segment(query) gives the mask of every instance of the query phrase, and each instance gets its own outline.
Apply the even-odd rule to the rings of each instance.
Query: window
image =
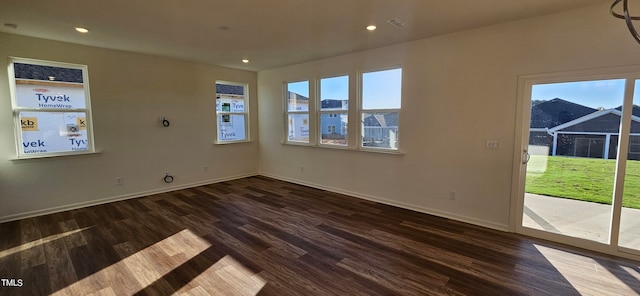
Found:
[[[217,144],[248,141],[248,120],[249,116],[248,111],[248,89],[247,84],[220,81],[216,81],[216,106],[217,128]]]
[[[286,114],[288,124],[287,129],[287,141],[290,142],[309,143],[309,81],[301,81],[299,82],[291,82],[287,83],[286,100],[287,109]]]
[[[320,105],[319,118],[321,134],[320,139],[321,144],[331,145],[348,146],[347,126],[348,122],[349,90],[349,75],[343,76],[331,77],[320,79]]]
[[[398,150],[398,127],[401,105],[401,82],[402,70],[399,68],[380,71],[368,72],[362,73],[361,124],[361,148],[368,148]]]
[[[87,66],[81,65],[16,58],[10,58],[9,75],[12,97],[12,104],[16,130],[16,142],[18,158],[32,158],[95,152],[92,130],[89,86]]]

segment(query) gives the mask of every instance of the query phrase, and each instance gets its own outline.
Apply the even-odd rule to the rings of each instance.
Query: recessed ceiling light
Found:
[[[242,62],[245,63],[245,64],[251,62],[247,59],[243,59]]]
[[[88,33],[89,31],[88,29],[81,27],[75,27],[75,30],[81,33]]]
[[[376,30],[377,27],[374,25],[370,25],[366,27],[367,30],[372,31]]]

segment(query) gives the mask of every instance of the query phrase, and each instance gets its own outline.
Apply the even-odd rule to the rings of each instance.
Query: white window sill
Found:
[[[17,157],[8,159],[13,162],[44,161],[72,157],[79,157],[96,156],[102,154],[102,151],[88,151],[86,152],[62,153],[57,153],[37,155],[38,154],[32,155],[24,155]]]
[[[324,149],[345,151],[354,152],[362,152],[369,153],[384,154],[402,156],[406,154],[403,151],[399,150],[384,149],[368,148],[354,148],[346,146],[332,145],[322,144],[318,145],[300,142],[281,142],[282,145],[297,146],[313,148],[319,148]]]
[[[253,141],[251,140],[243,140],[239,141],[214,141],[213,144],[216,145],[221,145],[236,144],[249,143],[253,143]]]

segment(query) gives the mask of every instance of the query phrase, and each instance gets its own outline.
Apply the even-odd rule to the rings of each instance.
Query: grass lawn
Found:
[[[607,204],[611,204],[612,199],[616,160],[609,160],[589,158],[579,158],[556,156],[548,156],[533,155],[527,166],[527,175],[525,191],[531,193]],[[623,203],[624,207],[640,209],[640,161],[628,161],[626,173]]]

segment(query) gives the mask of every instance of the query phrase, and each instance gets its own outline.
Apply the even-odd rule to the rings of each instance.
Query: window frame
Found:
[[[215,83],[216,90],[215,93],[216,94],[215,101],[216,108],[215,109],[215,123],[216,135],[214,143],[218,145],[223,145],[230,144],[251,142],[250,125],[250,121],[249,84],[241,82],[234,82],[223,80],[216,80]],[[217,104],[218,96],[220,95],[217,90],[217,85],[219,84],[229,85],[236,86],[241,86],[244,88],[243,92],[244,110],[243,112],[223,111],[221,107],[218,111]],[[220,122],[219,118],[224,115],[229,115],[231,119],[235,115],[244,115],[244,128],[245,138],[241,140],[220,140]]]
[[[401,153],[400,121],[401,122],[403,79],[402,80],[403,67],[400,65],[365,70],[358,72],[358,93],[357,112],[359,124],[357,150],[367,151],[389,153]],[[364,75],[368,73],[382,72],[393,70],[400,70],[400,106],[397,108],[364,109],[364,105]],[[366,113],[397,113],[397,120],[396,133],[395,148],[378,147],[370,146],[364,146],[364,136],[365,134],[364,129],[365,127],[364,122]]]
[[[285,81],[283,84],[283,89],[284,129],[284,137],[283,142],[289,144],[310,146],[314,145],[312,134],[311,134],[313,125],[312,120],[313,105],[314,98],[312,90],[312,80],[308,79],[300,79],[298,80]],[[289,110],[289,85],[295,83],[301,83],[306,81],[307,85],[307,90],[309,94],[308,99],[307,110]],[[306,125],[308,126],[307,135],[307,140],[305,141],[291,140],[291,132],[290,127],[292,124],[292,118],[289,117],[296,115],[307,115],[306,119]]]
[[[329,75],[320,77],[317,79],[318,89],[318,93],[316,102],[317,106],[316,116],[318,124],[317,128],[318,132],[317,139],[318,146],[329,148],[343,149],[350,147],[350,137],[348,130],[349,115],[350,113],[349,106],[352,100],[351,95],[351,82],[352,76],[348,73],[340,73],[342,74]],[[342,78],[340,77],[347,77],[347,109],[322,109],[322,79]],[[339,130],[337,125],[335,128],[336,132],[346,133],[345,139],[346,143],[344,145],[338,144],[323,143],[323,132],[322,116],[328,114],[330,118],[341,118],[341,114],[347,117],[347,125],[343,128],[341,124]]]
[[[93,127],[89,80],[88,65],[44,60],[15,57],[8,57],[8,73],[11,102],[14,127],[14,133],[16,152],[16,159],[37,159],[53,157],[91,154],[96,153]],[[14,66],[16,63],[40,66],[82,70],[82,84],[85,104],[84,108],[67,108],[69,109],[38,107],[28,107],[18,106],[18,102],[16,84],[16,75]],[[50,113],[84,113],[85,115],[87,149],[79,150],[71,150],[48,152],[25,153],[23,143],[24,140],[20,115],[23,112]],[[73,82],[53,82],[50,84],[64,84]],[[46,81],[43,85],[47,85]]]

